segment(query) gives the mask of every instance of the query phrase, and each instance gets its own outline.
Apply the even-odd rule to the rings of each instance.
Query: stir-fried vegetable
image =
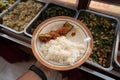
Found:
[[[89,12],[84,11],[83,10],[80,14],[78,19],[84,23],[85,23],[88,28],[89,28],[92,33],[94,42],[93,53],[90,57],[94,61],[105,67],[108,67],[109,65],[110,60],[109,62],[112,52],[113,45],[115,38],[115,29],[116,21],[112,19],[103,17]]]
[[[0,13],[6,9],[10,6],[16,1],[14,0],[0,0]]]

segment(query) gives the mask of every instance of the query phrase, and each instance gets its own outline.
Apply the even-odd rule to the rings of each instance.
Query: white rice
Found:
[[[85,46],[81,44],[81,45],[76,43],[69,40],[64,36],[60,36],[62,37],[58,37],[58,38],[54,40],[50,40],[50,41],[44,44],[41,44],[40,46],[40,50],[42,53],[42,54],[46,60],[56,63],[63,65],[68,65],[68,64],[72,65],[73,64],[84,55],[85,50],[84,48]]]

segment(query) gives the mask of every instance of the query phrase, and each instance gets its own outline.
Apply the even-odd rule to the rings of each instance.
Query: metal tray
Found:
[[[20,34],[24,32],[24,30],[20,31],[17,31],[13,29],[2,24],[2,19],[5,14],[7,14],[15,8],[16,8],[17,5],[21,2],[26,2],[28,0],[18,0],[14,5],[10,7],[6,13],[0,17],[0,25],[1,27],[9,30],[17,34]],[[33,22],[36,17],[38,17],[38,16],[46,5],[47,4],[43,1],[35,0],[35,2],[42,3],[43,7],[41,9],[35,16],[27,25],[26,27],[27,27]],[[24,27],[24,29],[25,29],[25,28]]]
[[[27,36],[32,37],[31,29],[35,28],[34,29],[39,25],[34,24],[36,23],[40,20],[41,20],[42,17],[40,17],[44,15],[41,14],[48,9],[52,6],[58,6],[65,9],[70,11],[73,15],[74,16],[70,16],[75,18],[76,17],[78,12],[77,9],[75,9],[65,6],[59,5],[61,4],[53,3],[48,3],[47,5],[41,13],[39,16],[38,14],[38,17],[29,25],[31,26],[26,27],[24,31],[24,32]],[[42,22],[38,23],[39,24]],[[42,21],[44,21],[43,19]]]
[[[116,53],[114,55],[114,61],[120,69],[120,64],[117,59],[118,54],[120,57],[120,50],[118,50],[118,47],[120,47],[120,31],[118,36],[119,37],[117,37],[119,41],[117,42],[117,46],[118,45],[116,49]],[[119,51],[119,52],[118,53],[118,51]]]
[[[21,0],[15,0],[15,2],[6,9],[4,10],[0,13],[0,17],[2,17],[6,12],[7,14],[7,11],[11,8],[15,6],[15,4],[19,2]]]
[[[88,59],[86,62],[87,63],[94,66],[99,68],[105,70],[109,71],[113,69],[112,63],[113,55],[114,54],[116,53],[116,49],[118,45],[117,46],[118,40],[117,36],[118,38],[118,28],[119,30],[118,26],[119,20],[116,18],[112,16],[111,16],[101,13],[90,10],[80,10],[80,11],[77,16],[76,18],[79,20],[79,16],[80,16],[82,12],[85,12],[94,14],[100,17],[101,17],[114,20],[116,23],[116,25],[114,25],[115,29],[115,33],[116,31],[115,36],[115,40],[113,42],[112,50],[111,54],[108,54],[107,58],[109,66],[105,67],[104,67],[98,63]]]

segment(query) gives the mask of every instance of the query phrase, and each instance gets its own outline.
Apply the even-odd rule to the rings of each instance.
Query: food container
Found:
[[[7,13],[6,13],[1,17],[0,22],[0,26],[13,32],[18,34],[23,33],[25,27],[29,26],[30,23],[33,22],[34,18],[36,18],[39,13],[40,15],[40,13],[44,7],[45,7],[46,3],[41,1],[35,0],[37,1],[27,0],[21,0],[17,1],[15,5],[8,10]],[[27,6],[28,5],[30,6]],[[36,11],[33,11],[34,10]]]
[[[114,54],[116,53],[116,49],[118,45],[117,44],[118,40],[117,35],[118,37],[118,24],[119,20],[114,17],[108,15],[93,11],[89,10],[81,10],[78,15],[77,18],[79,20],[86,24],[92,33],[93,37],[94,45],[93,50],[93,54],[91,54],[90,58],[86,61],[87,63],[99,68],[103,69],[104,70],[108,70],[108,71],[112,70],[113,67],[112,66],[113,53]]]
[[[76,17],[77,13],[77,10],[75,9],[69,8],[71,7],[62,6],[58,4],[54,3],[48,3],[48,4],[40,14],[35,20],[36,21],[34,21],[29,25],[31,26],[26,27],[24,31],[24,32],[27,36],[32,37],[32,34],[35,29],[38,25],[39,24],[43,21],[49,18],[57,16],[63,16]]]
[[[4,6],[2,6],[2,2],[1,0],[0,7],[0,17],[2,17],[11,7],[16,6],[14,5],[20,1],[21,0],[13,0],[14,1],[13,3],[12,0],[11,0],[11,3],[10,1],[9,3],[10,0],[3,0],[4,4]],[[6,8],[6,9],[2,9],[2,8]],[[7,6],[8,7],[6,7],[6,6]]]
[[[118,41],[119,39],[118,44],[118,48],[116,48],[116,53],[114,55],[114,62],[118,65],[116,66],[120,67],[120,33],[118,36]]]

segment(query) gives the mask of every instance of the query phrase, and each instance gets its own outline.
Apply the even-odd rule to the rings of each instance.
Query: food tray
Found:
[[[32,33],[36,27],[38,26],[38,24],[40,24],[43,21],[47,19],[52,17],[55,17],[55,16],[68,16],[69,15],[70,17],[76,17],[77,14],[77,10],[76,9],[72,9],[73,8],[67,7],[67,6],[62,6],[56,3],[48,3],[47,6],[44,8],[44,10],[41,12],[41,14],[36,18],[35,21],[32,22],[32,24],[30,24],[31,25],[25,28],[24,32],[27,36],[32,37]],[[58,14],[59,11],[57,11],[57,8],[59,10],[62,9],[61,12],[64,10],[63,14],[61,13],[61,14]],[[48,11],[49,12],[48,15],[46,14],[47,12],[46,11]],[[66,10],[67,11],[66,14],[64,14]],[[52,13],[54,13],[55,12],[55,15],[53,14]],[[54,9],[52,9],[54,7]],[[58,7],[60,7],[60,9]],[[49,11],[51,11],[51,13]],[[51,10],[50,9],[51,9]],[[56,10],[55,10],[56,9]],[[68,12],[68,13],[67,13]],[[52,14],[52,15],[51,14]],[[69,14],[70,14],[70,15]],[[36,23],[37,23],[37,24]]]
[[[14,5],[20,1],[21,0],[14,0],[15,2],[13,4],[9,5],[7,9],[5,9],[0,13],[0,17],[2,17],[11,7],[16,6]]]
[[[29,13],[31,13],[30,11],[32,10],[30,10],[31,9],[36,6],[35,5],[37,5],[36,7],[37,7],[37,9],[34,10],[38,10],[35,13],[34,11],[31,11],[34,12],[33,14],[34,14],[34,15],[32,15],[27,13],[28,12],[28,9],[26,9],[26,12],[24,6],[27,6],[25,4],[21,4],[21,2],[25,2],[26,3],[27,1],[30,1],[30,0],[20,0],[16,2],[16,4],[14,4],[15,5],[9,8],[8,11],[0,18],[0,26],[6,29],[7,29],[15,33],[19,34],[24,32],[25,27],[29,26],[30,23],[34,20],[34,18],[36,18],[38,14],[40,14],[40,13],[42,10],[45,7],[46,3],[42,1],[44,1],[34,0],[34,2],[36,2],[37,4],[34,3],[35,5],[31,5],[32,7],[31,8],[29,8]],[[5,23],[6,25],[3,24],[3,17],[5,21],[11,22],[12,23],[12,28],[10,28],[11,26],[10,27],[6,26],[7,24],[6,24],[7,22]],[[19,20],[17,19],[15,20],[15,18],[18,18],[18,17],[15,17],[15,16],[17,14],[17,15],[20,15],[20,14],[18,14],[18,12],[22,13],[21,16],[23,16],[24,15],[24,17],[23,18],[19,16],[19,18],[22,18],[22,20]],[[10,14],[12,14],[12,16],[14,16],[15,18],[12,17],[8,17],[7,19],[5,19],[6,17],[4,18],[4,16],[9,16]],[[42,7],[40,7],[38,8],[38,3],[42,4]],[[17,7],[18,5],[21,5],[22,6],[21,8]],[[24,10],[18,10],[18,9],[22,9],[23,6]],[[13,24],[17,25],[17,27],[15,28],[15,26]],[[26,19],[27,20],[26,22],[28,23],[24,23]],[[30,2],[29,3],[27,3],[29,6]],[[25,13],[26,14],[26,16],[23,13]],[[17,22],[19,22],[19,26]],[[8,18],[10,19],[9,21]],[[10,23],[8,25],[10,25]],[[22,29],[20,29],[21,27]],[[29,20],[28,17],[29,17]],[[15,12],[15,11],[17,11]],[[35,14],[37,14],[35,15]],[[14,19],[14,21],[13,20]],[[10,21],[10,20],[12,20]],[[21,25],[21,24],[23,24]],[[32,0],[31,0],[32,1]],[[14,11],[14,12],[13,12]],[[23,12],[22,11],[23,11]],[[31,16],[30,15],[31,15]],[[13,19],[12,19],[13,18]],[[28,20],[27,19],[28,19]],[[15,23],[16,22],[16,23]],[[14,26],[14,27],[13,27]]]
[[[120,31],[119,34],[117,38],[118,38],[118,41],[119,39],[117,46],[118,44],[118,48],[116,48],[116,53],[114,55],[114,61],[120,69],[120,62],[118,62],[118,56],[120,56]]]
[[[81,10],[77,16],[76,18],[84,23],[85,23],[85,26],[86,24],[92,33],[94,42],[93,53],[94,54],[91,54],[90,58],[85,62],[101,69],[107,70],[108,71],[112,70],[113,66],[112,68],[112,62],[113,54],[115,54],[116,53],[116,49],[118,45],[117,44],[118,40],[117,35],[118,37],[118,26],[119,20],[117,18],[101,13],[89,10]],[[102,26],[105,25],[104,27]],[[108,26],[110,27],[107,27]],[[109,44],[110,43],[112,44]],[[98,47],[95,47],[96,46]]]

